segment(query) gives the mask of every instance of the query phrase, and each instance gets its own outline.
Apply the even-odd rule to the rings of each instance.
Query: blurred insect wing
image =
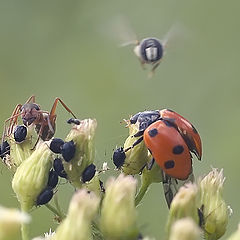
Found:
[[[187,179],[183,181],[182,180],[178,180],[167,175],[163,172],[162,171],[163,177],[163,187],[166,203],[167,201],[168,208],[170,208],[171,203],[174,197],[177,193],[181,186],[188,182],[194,182],[194,176],[192,172]]]

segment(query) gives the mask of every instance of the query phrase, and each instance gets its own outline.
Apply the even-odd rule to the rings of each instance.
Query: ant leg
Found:
[[[135,146],[143,141],[143,136],[139,138],[133,143],[133,145],[124,150],[126,152],[135,147]]]
[[[35,100],[35,95],[33,95],[30,97],[29,98],[26,102],[27,103],[33,102],[33,103],[37,102]]]
[[[9,123],[8,133],[6,134],[9,135],[12,133],[13,129],[14,126],[16,125],[18,117],[21,113],[21,110],[22,104],[18,104],[15,108],[10,118],[5,121],[5,124],[7,121],[11,121]]]
[[[56,130],[54,130],[50,120],[49,113],[47,116],[47,120],[50,132],[51,131],[54,135],[55,131]],[[54,120],[55,122],[55,117]]]
[[[21,108],[22,105],[20,104],[18,104],[15,108],[10,118],[9,118],[5,120],[3,129],[2,140],[1,142],[3,143],[6,136],[10,136],[13,130],[13,127],[16,125],[17,121],[19,115],[21,115],[21,112],[19,112]],[[7,126],[7,122],[9,122],[10,121],[8,129]]]
[[[50,121],[51,119],[55,114],[56,108],[59,101],[65,109],[71,114],[72,114],[72,115],[76,120],[77,118],[74,114],[67,106],[60,98],[56,98],[53,105],[51,110],[50,113]]]

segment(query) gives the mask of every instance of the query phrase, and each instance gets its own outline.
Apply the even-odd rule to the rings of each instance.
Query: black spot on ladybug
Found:
[[[162,121],[164,122],[166,126],[171,127],[175,127],[174,122],[170,121],[167,119],[163,119]]]
[[[50,146],[50,150],[55,153],[61,153],[61,147],[63,146],[64,142],[63,140],[58,138],[55,138],[51,141]]]
[[[175,166],[175,162],[173,160],[169,160],[164,163],[164,167],[167,169],[170,169],[174,167]]]
[[[124,151],[123,147],[120,147],[116,149],[113,154],[113,162],[116,167],[119,168],[123,165],[126,157],[125,151]]]
[[[158,130],[155,128],[151,129],[148,131],[148,133],[150,137],[154,137],[158,134]]]
[[[66,162],[68,162],[74,157],[76,149],[75,145],[73,141],[74,140],[70,140],[72,141],[66,142],[62,145],[61,151],[63,158]]]
[[[197,130],[196,129],[193,125],[191,125],[194,133],[197,134],[198,134]]]
[[[180,154],[184,151],[184,147],[182,145],[178,145],[174,147],[173,148],[172,152],[175,154]]]
[[[26,126],[22,125],[21,126],[17,126],[14,131],[14,138],[16,142],[16,143],[20,143],[24,141],[27,135],[27,130]]]

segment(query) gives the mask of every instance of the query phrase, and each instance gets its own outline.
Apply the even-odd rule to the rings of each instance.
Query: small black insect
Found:
[[[80,120],[79,119],[71,118],[66,122],[69,124],[73,124],[71,123],[78,125],[80,125]]]
[[[24,141],[26,139],[27,133],[27,127],[23,125],[19,126],[16,126],[15,130],[14,131],[14,138],[16,142],[16,143],[20,143]]]
[[[113,154],[113,162],[117,168],[120,168],[124,163],[126,156],[125,152],[123,148],[124,147],[120,147],[116,149]]]
[[[61,152],[63,157],[66,162],[68,162],[74,157],[76,149],[75,145],[72,139],[71,141],[67,142],[65,142],[62,146]]]
[[[10,146],[7,141],[5,141],[1,144],[0,145],[0,157],[3,159],[5,156],[10,154]]]
[[[84,183],[91,180],[94,176],[96,172],[96,166],[93,164],[91,164],[87,167],[86,167],[82,174],[82,180]]]
[[[101,192],[105,193],[105,190],[103,182],[100,180],[99,181]]]
[[[46,204],[47,203],[52,199],[53,195],[53,189],[48,187],[46,188],[39,194],[37,198],[36,203],[37,206]]]
[[[61,149],[64,143],[64,142],[63,140],[58,138],[55,138],[51,141],[50,146],[50,150],[53,152],[59,154],[57,153],[61,153]]]
[[[58,182],[58,176],[57,172],[52,169],[49,173],[48,184],[47,182],[48,187],[53,188],[51,189],[55,188]]]
[[[53,168],[58,175],[59,176],[63,178],[67,178],[67,173],[65,172],[63,164],[61,159],[60,158],[56,158],[53,163]]]

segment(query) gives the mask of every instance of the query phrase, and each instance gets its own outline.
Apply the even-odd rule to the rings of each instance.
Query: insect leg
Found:
[[[35,103],[36,102],[35,99],[35,95],[33,95],[30,97],[29,98],[26,102],[27,103],[31,103],[29,102]]]
[[[53,105],[51,110],[50,113],[50,121],[51,119],[55,114],[56,110],[56,108],[59,101],[65,109],[71,114],[72,114],[72,115],[75,119],[77,118],[74,114],[67,106],[60,98],[56,98]]]
[[[161,61],[160,59],[159,61],[154,64],[149,74],[149,78],[151,78],[153,76],[156,69],[159,65]]]
[[[13,127],[16,125],[17,121],[19,115],[21,115],[21,112],[20,112],[22,105],[20,104],[18,104],[15,108],[10,118],[6,119],[4,123],[2,138],[2,144],[4,141],[5,137],[11,135],[12,131],[13,131]],[[7,129],[7,124],[10,120],[9,126]]]
[[[133,148],[138,144],[143,141],[143,136],[139,138],[133,143],[133,145],[124,150],[126,152]]]

